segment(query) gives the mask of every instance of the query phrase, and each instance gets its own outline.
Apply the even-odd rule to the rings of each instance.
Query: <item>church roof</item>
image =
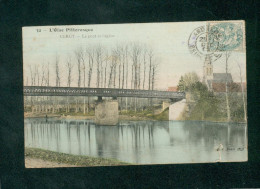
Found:
[[[215,83],[225,83],[226,81],[227,78],[227,82],[232,82],[232,75],[229,73],[225,74],[227,73],[213,73],[213,78],[212,82]]]
[[[212,83],[212,90],[215,92],[225,92],[226,90],[226,84],[224,83]],[[242,90],[241,83],[229,83],[227,87],[228,87],[228,91],[231,92],[242,92]],[[242,83],[243,87],[243,90],[246,91],[246,83]]]

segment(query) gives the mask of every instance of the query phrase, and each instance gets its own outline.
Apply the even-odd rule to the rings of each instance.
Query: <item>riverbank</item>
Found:
[[[66,167],[79,167],[79,166],[67,164],[55,162],[43,160],[41,159],[37,159],[33,158],[25,157],[25,167],[28,168],[49,168]]]
[[[57,115],[47,114],[47,118],[51,118],[64,119],[83,120],[94,120],[95,118],[95,116],[81,115],[72,115],[74,116],[69,115],[65,116],[61,115]],[[123,115],[119,115],[119,120],[130,121],[136,121],[151,120],[151,118],[145,117],[133,116]],[[46,114],[36,114],[32,115],[27,115],[23,117],[27,118],[46,118]]]
[[[147,115],[132,115],[134,114],[126,115],[119,115],[119,120],[122,121],[168,121],[169,119],[169,109],[167,109],[162,112],[158,114],[154,115],[149,114]],[[175,121],[193,121],[198,122],[203,121],[215,123],[231,123],[246,124],[246,122],[238,121],[232,121],[228,122],[224,119],[220,119],[218,120],[211,118],[213,119],[208,119],[200,120],[195,118],[191,118],[185,115],[185,112],[181,114]],[[77,120],[95,120],[95,116],[85,115],[69,115],[51,114],[47,114],[47,117],[50,118],[60,119]],[[46,116],[46,114],[28,114],[23,117],[27,118],[45,118]]]
[[[118,160],[114,159],[104,158],[100,158],[78,155],[73,155],[62,153],[54,152],[52,151],[35,148],[25,148],[25,164],[26,168],[33,168],[54,167],[74,167],[95,166],[102,166],[123,165],[130,165],[130,163],[122,162]]]
[[[168,120],[168,110],[167,110],[155,115],[154,115],[149,112],[145,111],[136,113],[132,111],[127,112],[129,113],[124,112],[120,113],[119,116],[119,120],[124,121],[139,121],[152,120],[156,120],[161,121]],[[75,114],[76,113],[70,114],[62,114],[64,113],[56,114],[36,113],[29,113],[28,112],[24,113],[24,115],[25,118],[46,118],[46,114],[48,119],[49,118],[66,119],[71,119],[82,120],[86,119],[93,120],[95,119],[95,116],[93,114],[89,114],[91,115],[81,113]]]

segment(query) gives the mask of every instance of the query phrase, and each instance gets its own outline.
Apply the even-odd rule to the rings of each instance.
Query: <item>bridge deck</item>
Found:
[[[91,96],[112,97],[126,97],[147,98],[152,98],[173,99],[184,99],[185,97],[185,93],[179,92],[164,91],[150,90],[140,90],[128,89],[106,88],[90,88],[68,87],[57,87],[35,86],[24,86],[24,95],[27,96]]]

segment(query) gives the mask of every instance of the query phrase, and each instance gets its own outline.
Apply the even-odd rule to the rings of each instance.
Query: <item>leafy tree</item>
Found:
[[[183,77],[182,75],[180,79],[177,88],[178,86],[178,90],[183,92],[188,91],[191,86],[195,83],[199,81],[199,76],[194,72],[189,72],[191,73],[186,73]]]
[[[178,91],[183,92],[185,91],[185,86],[183,78],[183,77],[182,75],[180,79],[177,87]]]
[[[195,120],[208,120],[215,121],[220,119],[222,114],[221,115],[220,106],[219,108],[220,100],[212,93],[214,92],[209,91],[206,85],[199,81],[193,83],[188,87],[188,91],[190,92],[192,96],[195,101],[195,105],[192,109],[189,116],[188,115],[188,119]]]

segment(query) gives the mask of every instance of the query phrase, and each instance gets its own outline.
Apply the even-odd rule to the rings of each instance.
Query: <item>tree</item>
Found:
[[[115,66],[116,68],[116,58],[114,50],[112,52],[110,63],[110,69],[109,76],[108,87],[112,87],[113,81],[113,75],[116,73],[114,73],[116,69]],[[115,86],[115,79],[114,81],[114,88]]]
[[[128,88],[128,45],[126,45],[124,49],[124,55],[125,59],[126,69],[125,78],[126,76],[125,81],[126,81],[125,88]],[[128,111],[128,97],[126,97],[126,111]]]
[[[117,64],[118,60],[115,52],[114,59],[114,60],[113,64],[114,62],[113,67],[113,77],[114,75],[113,80],[113,87],[116,88],[116,79],[117,71],[116,67],[117,69]]]
[[[132,65],[132,78],[134,89],[137,89],[139,85],[139,69],[140,69],[139,65],[139,61],[141,50],[140,45],[138,44],[133,44],[132,47],[131,51]],[[137,100],[138,99],[134,98],[135,104],[134,102],[135,107],[135,111],[136,113]]]
[[[85,89],[86,85],[86,63],[84,53],[82,52],[81,60],[82,62],[83,76],[83,86]],[[85,102],[86,100],[84,95],[83,100],[83,112],[85,115],[86,111],[85,113],[86,109],[86,103]]]
[[[49,61],[46,68],[47,69],[46,78],[46,85],[49,86],[50,82],[49,84],[50,78],[49,80],[50,76],[50,72],[49,65]],[[48,104],[48,102],[50,98],[50,97],[47,96],[47,103],[45,103]],[[46,113],[48,112],[48,108],[47,105],[46,106],[46,111],[45,109]]]
[[[244,92],[244,88],[242,80],[243,80],[241,70],[241,65],[237,63],[239,68],[240,77],[240,81],[242,96],[243,104],[244,118],[245,123],[247,121],[247,117],[246,104],[245,96]]]
[[[56,55],[55,60],[55,66],[56,80],[56,87],[59,87],[60,85],[60,77],[59,62],[59,57],[60,56]]]
[[[228,93],[229,93],[228,88],[228,60],[230,56],[231,53],[227,51],[225,53],[225,60],[226,70],[225,68],[226,72],[225,86],[226,90],[225,93],[226,99],[226,103],[227,117],[227,121],[229,122],[231,121],[230,108]]]
[[[105,58],[105,63],[104,78],[104,84],[103,85],[105,89],[107,87],[106,83],[107,85],[107,68],[109,60],[109,55],[108,51],[106,51]]]
[[[102,83],[101,76],[102,71],[103,53],[103,49],[101,45],[98,45],[96,48],[96,54],[95,52],[96,57],[95,55],[97,66],[97,76],[96,87],[98,88],[100,87],[100,83]]]
[[[46,82],[45,73],[45,67],[44,63],[42,63],[41,70],[41,86],[42,86],[46,83],[45,80]],[[46,106],[46,103],[44,107],[43,103],[44,104],[43,102],[45,98],[46,97],[40,97],[40,111],[43,111],[45,106]]]
[[[126,60],[125,47],[122,47],[122,71],[123,69],[122,76],[122,89],[124,89],[125,85],[125,66]]]
[[[35,84],[35,74],[33,70],[31,65],[30,64],[30,68],[31,82],[31,86],[34,86]]]
[[[149,67],[148,82],[148,90],[152,89],[151,88],[151,81],[152,69],[153,61],[154,53],[152,49],[150,49],[148,53],[149,63]]]
[[[186,115],[187,119],[196,120],[211,120],[215,121],[219,118],[221,118],[221,113],[219,105],[220,104],[220,100],[215,96],[214,95],[212,91],[209,91],[206,85],[199,81],[196,81],[189,86],[189,93],[191,94],[191,98],[196,103],[190,103],[188,99],[187,100],[189,109],[189,113],[187,114],[186,112]]]
[[[143,91],[145,89],[145,85],[146,73],[146,57],[147,51],[145,48],[143,51]]]
[[[42,73],[41,77],[42,75],[41,80],[41,86],[43,86],[46,79],[45,76],[45,67],[43,63],[42,66]]]
[[[78,87],[82,86],[81,85],[81,63],[83,54],[83,50],[82,47],[78,47],[80,48],[77,48],[74,52],[76,59],[77,63],[78,77]]]
[[[35,65],[35,72],[37,80],[37,85],[40,86],[40,76],[39,69],[39,65],[37,65],[39,64]]]
[[[188,90],[192,84],[196,83],[197,82],[200,80],[198,75],[194,72],[190,72],[190,73],[185,74],[183,78],[184,82],[185,89]]]
[[[56,87],[60,87],[60,76],[59,61],[59,57],[56,53],[55,60],[55,66],[56,80]],[[56,109],[59,108],[59,102],[57,97],[55,97],[53,103],[53,113],[55,112],[54,107],[56,107]],[[57,104],[55,104],[55,102],[57,99]]]
[[[81,85],[81,66],[83,58],[83,51],[82,47],[80,47],[74,51],[77,62],[78,78],[78,87],[82,86]],[[79,109],[78,104],[78,98],[76,101],[76,113],[77,113]]]
[[[183,92],[185,91],[185,85],[183,76],[182,75],[177,86],[178,91]]]
[[[93,49],[89,47],[89,48],[86,49],[86,52],[88,56],[88,69],[89,67],[88,76],[88,87],[90,87],[91,83],[93,70],[94,60],[94,51]]]
[[[131,59],[132,57],[133,73],[133,77],[134,89],[137,89],[138,88],[139,78],[139,61],[141,50],[140,45],[138,44],[133,44],[131,54],[132,52]]]
[[[68,55],[66,64],[68,71],[67,86],[70,87],[71,85],[72,80],[71,75],[73,67],[74,66],[71,59],[71,56],[69,56]],[[67,97],[67,105],[66,112],[70,112],[70,106],[68,96]]]
[[[31,65],[29,66],[30,68],[31,82],[31,86],[34,86],[35,84],[35,79],[36,75],[34,70],[33,70]],[[33,109],[34,103],[33,97],[32,95],[30,99],[32,100],[30,100],[32,113],[33,113]]]
[[[189,90],[192,85],[200,80],[199,76],[194,72],[190,72],[185,74],[184,75],[183,77],[182,75],[179,81],[178,86],[177,86],[179,91],[184,92]]]
[[[122,59],[122,56],[121,58],[122,54],[122,47],[118,45],[117,45],[114,51],[115,51],[116,63],[118,66],[118,88],[121,88],[121,74],[122,76],[121,72],[122,66],[122,61],[121,63]]]
[[[124,53],[123,46],[121,45],[117,45],[116,48],[116,53],[118,68],[118,89],[123,88],[124,82]],[[118,99],[119,105],[119,109],[121,112],[122,106],[122,98],[120,98]]]
[[[68,55],[66,64],[68,71],[67,86],[70,87],[71,86],[72,78],[71,77],[72,69],[74,65],[73,64],[70,55],[69,57]]]
[[[88,57],[88,69],[89,67],[88,76],[88,88],[90,88],[92,77],[93,68],[94,62],[94,54],[95,54],[93,49],[89,47],[86,49],[86,53]],[[89,112],[90,105],[89,102],[89,98],[90,98],[88,95],[88,101],[87,112]]]
[[[116,87],[116,82],[117,70],[118,58],[117,53],[118,55],[117,50],[116,48],[112,50],[110,65],[109,79],[108,83],[108,87],[112,87],[112,85],[115,89]]]
[[[49,78],[50,72],[49,67],[49,63],[48,61],[47,70],[47,80],[46,83],[48,87],[49,85]]]

